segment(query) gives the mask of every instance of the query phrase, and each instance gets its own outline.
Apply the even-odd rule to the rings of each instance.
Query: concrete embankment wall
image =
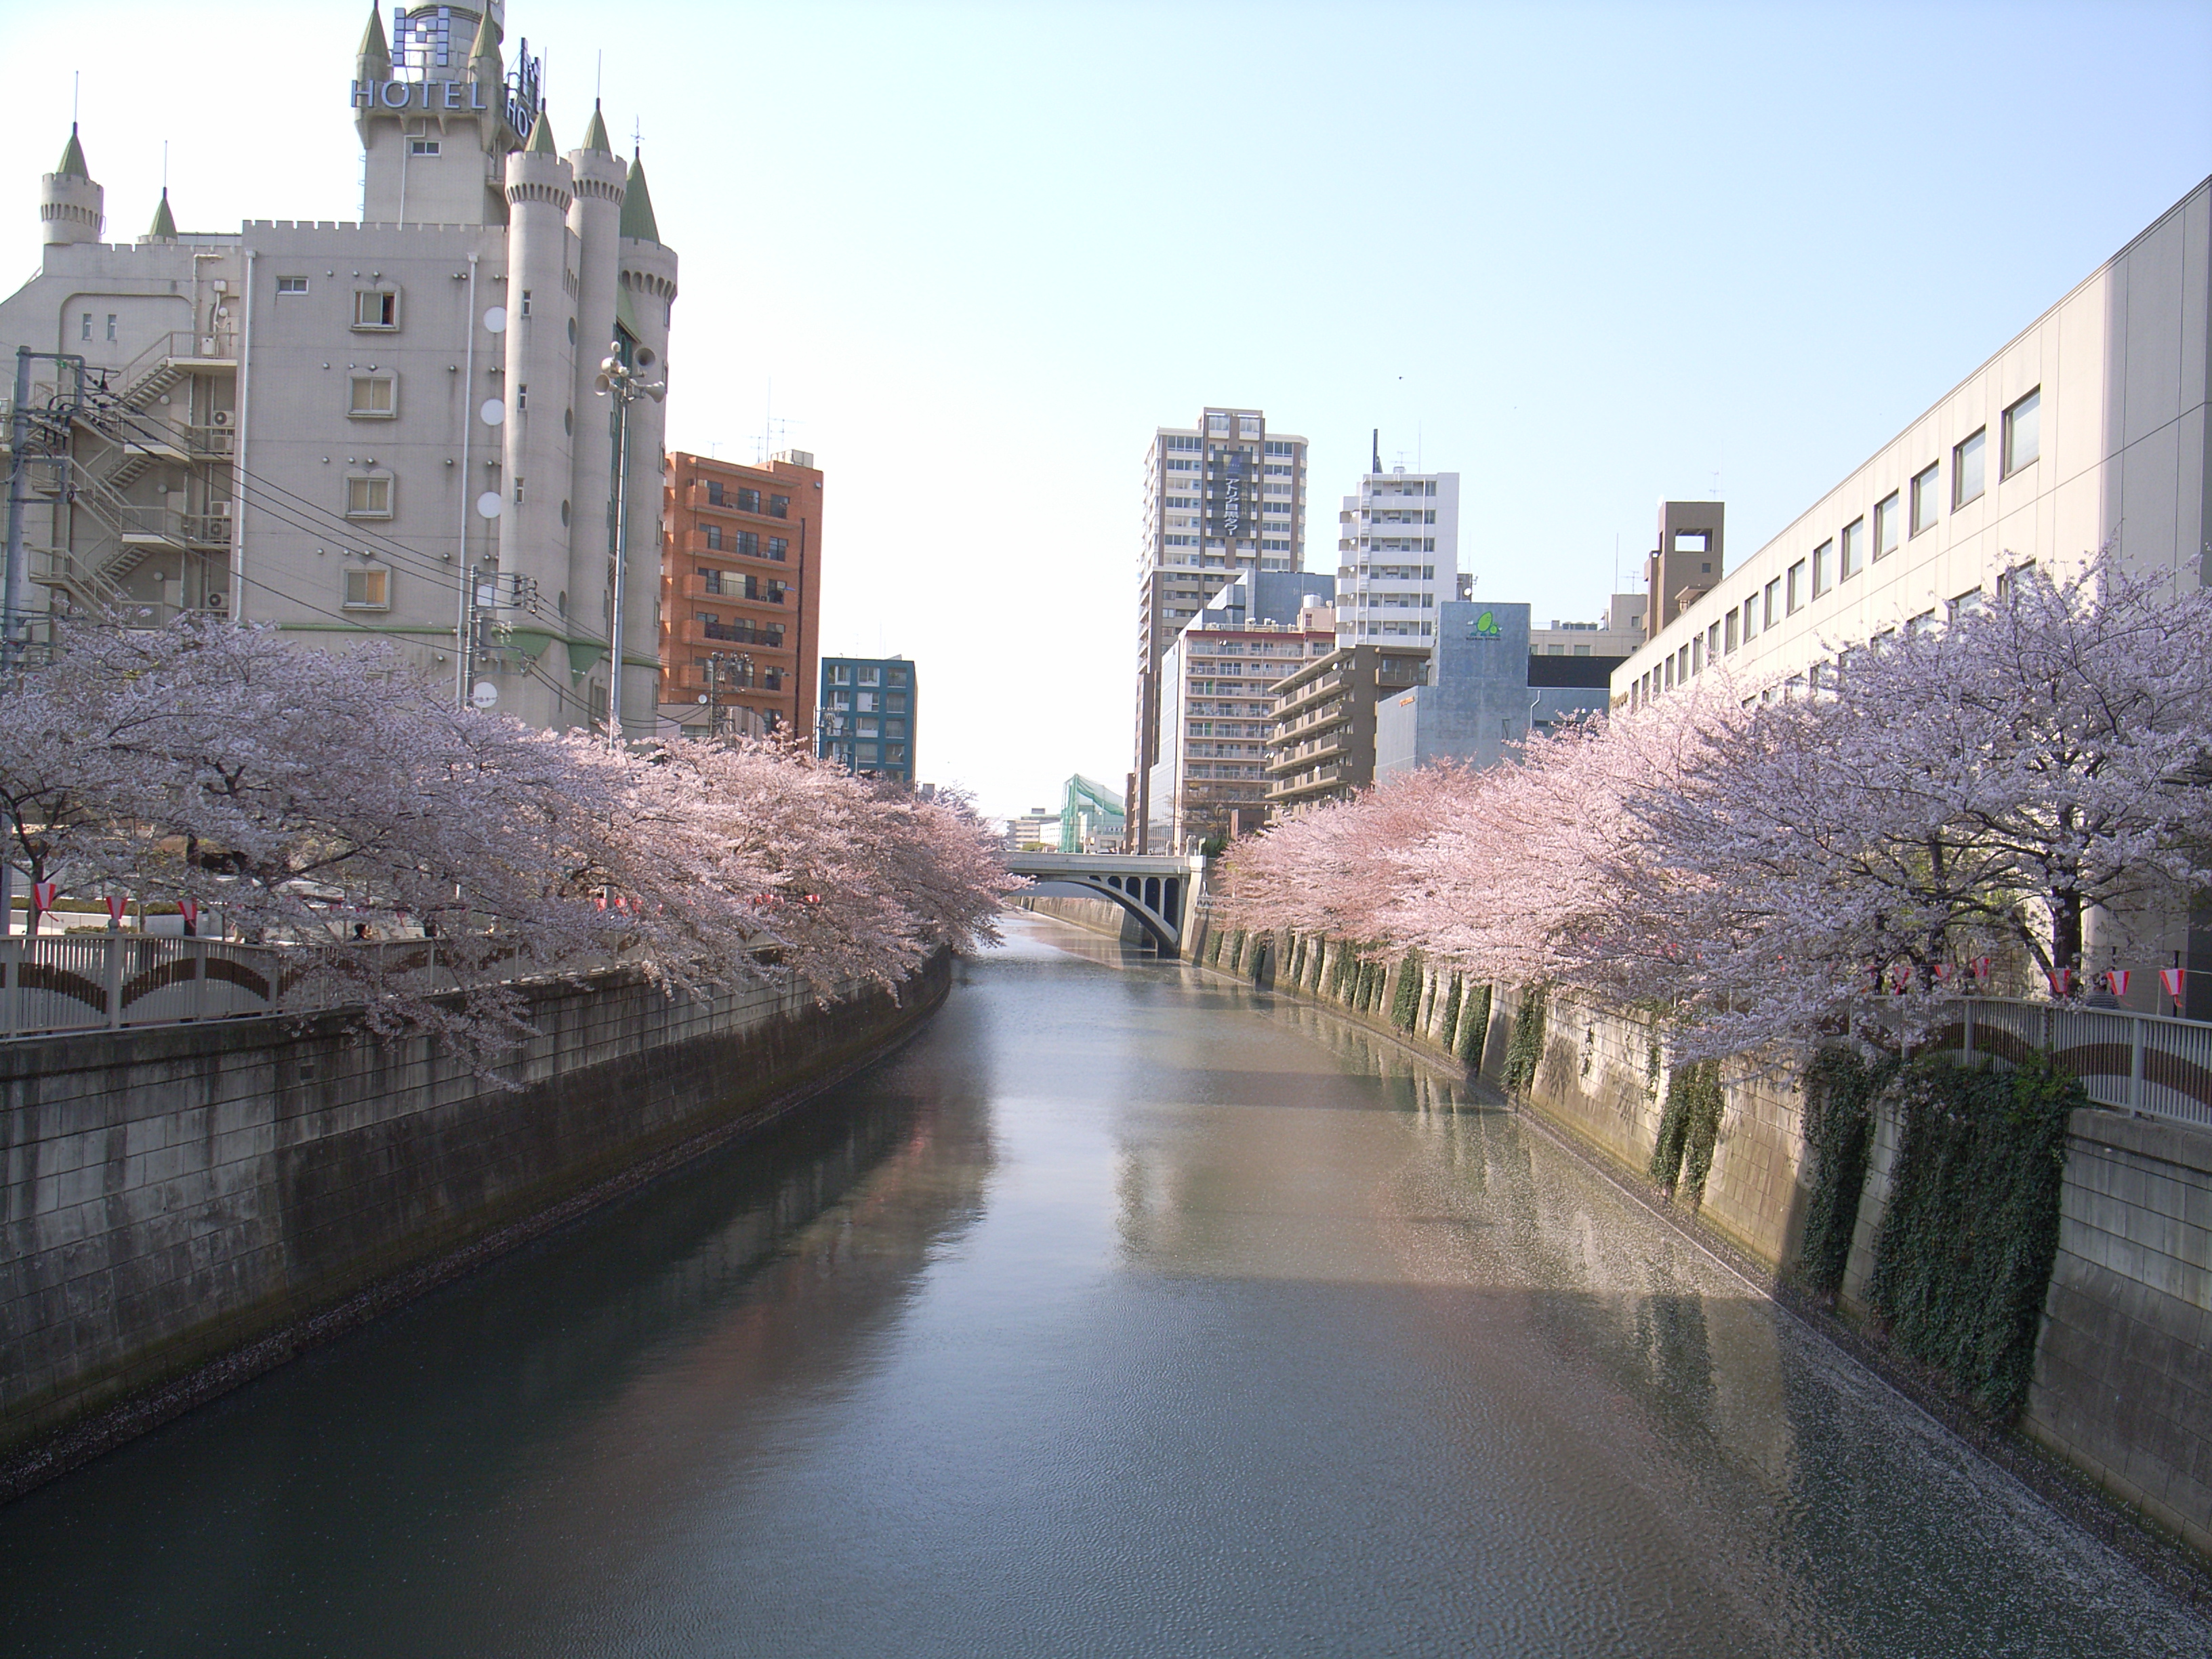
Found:
[[[2022,1431],[2199,1550],[2212,1554],[2212,1133],[2174,1122],[2084,1109],[2069,1124],[2057,1257],[2045,1304]],[[1523,1106],[1640,1180],[1646,1180],[1665,1105],[1672,1060],[1649,1025],[1554,994],[1547,999],[1544,1033]],[[1491,1002],[1483,1033],[1446,1028],[1449,975],[1395,963],[1365,985],[1336,968],[1343,945],[1291,936],[1211,939],[1201,930],[1191,950],[1194,961],[1320,1004],[1502,1084],[1522,996],[1501,987]],[[1796,1077],[1736,1064],[1722,1068],[1723,1116],[1696,1218],[1779,1275],[1796,1267],[1812,1185]],[[1894,1111],[1877,1111],[1872,1153],[1841,1299],[1852,1316],[1866,1319],[1865,1291],[1889,1194],[1900,1127]],[[1417,989],[1399,994],[1407,971],[1422,975]],[[1460,1008],[1478,1000],[1462,986]]]
[[[1111,901],[1069,896],[1024,894],[1009,901],[1017,907],[1134,945],[1147,944],[1149,937],[1132,913]]]
[[[19,1489],[49,1472],[50,1447],[118,1403],[178,1389],[201,1397],[241,1379],[237,1355],[271,1346],[244,1374],[284,1358],[283,1334],[443,1261],[488,1248],[651,1164],[769,1122],[800,1097],[878,1054],[944,998],[951,977],[942,954],[894,997],[860,990],[823,1009],[804,993],[758,988],[706,1000],[672,998],[629,971],[529,988],[528,1020],[538,1030],[507,1071],[519,1090],[486,1085],[425,1038],[382,1043],[358,1037],[343,1015],[296,1024],[264,1019],[0,1043],[0,1478]]]

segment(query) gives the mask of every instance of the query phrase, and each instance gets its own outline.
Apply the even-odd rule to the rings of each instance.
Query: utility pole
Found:
[[[619,348],[603,359],[595,384],[598,393],[614,398],[617,410],[617,439],[618,456],[614,588],[611,614],[609,707],[609,746],[619,749],[623,743],[622,690],[623,670],[624,590],[627,578],[630,456],[628,438],[628,416],[630,403],[641,394],[659,402],[665,395],[665,382],[638,380],[638,372],[650,368],[655,360],[650,347],[636,348],[637,365],[624,362]]]

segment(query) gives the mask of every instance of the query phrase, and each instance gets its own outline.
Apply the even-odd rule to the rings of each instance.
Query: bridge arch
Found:
[[[1204,860],[1200,858],[1054,854],[1019,854],[1007,860],[1010,872],[1041,882],[1054,882],[1079,887],[1115,903],[1134,918],[1165,956],[1178,956],[1193,898],[1203,881]]]

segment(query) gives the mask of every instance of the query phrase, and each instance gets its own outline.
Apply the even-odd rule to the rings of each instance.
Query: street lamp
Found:
[[[665,397],[665,381],[640,381],[636,376],[652,368],[658,359],[650,348],[640,345],[635,350],[635,365],[624,362],[618,348],[603,360],[594,386],[598,394],[613,398],[617,410],[617,439],[618,453],[615,585],[611,621],[611,674],[608,709],[610,746],[619,748],[622,743],[622,689],[623,665],[624,590],[627,573],[628,509],[629,459],[627,429],[630,404],[641,394],[658,402]]]

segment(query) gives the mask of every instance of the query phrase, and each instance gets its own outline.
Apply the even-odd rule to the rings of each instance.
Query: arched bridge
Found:
[[[1010,855],[1006,866],[1012,873],[1038,880],[1074,884],[1118,904],[1134,916],[1164,955],[1180,955],[1185,921],[1192,913],[1192,901],[1204,878],[1205,860],[1202,856],[1177,856],[1031,853]]]

